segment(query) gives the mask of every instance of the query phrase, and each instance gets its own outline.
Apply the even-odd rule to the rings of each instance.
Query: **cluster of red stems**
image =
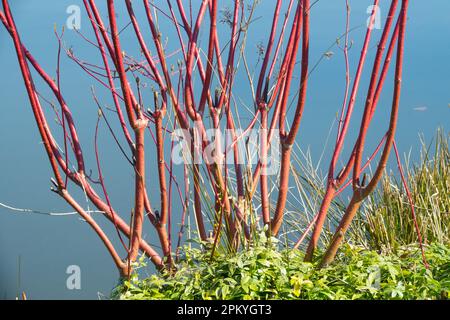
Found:
[[[55,80],[42,68],[22,42],[7,0],[2,0],[3,4],[0,19],[13,41],[32,110],[54,175],[54,189],[94,230],[106,246],[122,276],[129,276],[140,253],[144,254],[159,268],[176,268],[175,258],[180,247],[191,192],[198,236],[203,241],[212,243],[212,254],[221,241],[227,240],[235,250],[252,241],[248,211],[256,200],[260,202],[262,220],[271,236],[277,236],[283,221],[288,195],[292,149],[299,131],[306,100],[309,74],[310,20],[310,0],[289,0],[285,16],[281,15],[283,0],[274,1],[273,19],[267,44],[262,53],[261,67],[253,95],[255,111],[245,131],[260,126],[263,134],[258,164],[250,174],[238,161],[243,157],[239,153],[236,114],[232,112],[233,95],[239,49],[251,20],[243,0],[236,0],[227,21],[231,30],[225,49],[221,45],[218,30],[218,0],[199,0],[196,16],[190,0],[187,5],[181,0],[166,0],[164,10],[148,0],[141,1],[151,37],[145,40],[131,0],[123,0],[144,62],[129,57],[122,48],[114,0],[106,0],[107,20],[103,19],[95,0],[82,0],[96,40],[90,42],[98,51],[104,65],[96,66],[77,60],[71,50],[67,50],[68,56],[78,63],[86,73],[100,83],[111,93],[116,116],[130,150],[121,149],[134,169],[134,202],[128,223],[112,208],[102,175],[96,139],[96,155],[99,180],[96,186],[87,174],[82,146],[69,105],[61,94],[59,64],[61,52],[61,36],[57,35],[59,43],[57,76]],[[326,188],[320,210],[294,247],[298,248],[307,235],[310,240],[306,254],[307,262],[313,259],[328,211],[335,197],[348,186],[353,186],[351,199],[321,262],[323,267],[332,262],[349,226],[362,203],[374,189],[381,178],[394,142],[400,99],[408,0],[392,0],[377,48],[358,136],[346,165],[340,171],[337,167],[348,131],[368,54],[373,28],[367,28],[356,74],[351,81],[348,58],[349,42],[349,5],[347,0],[347,30],[343,49],[346,60],[346,91],[338,125],[335,144],[329,168]],[[192,130],[194,123],[200,126],[202,148],[208,146],[207,128],[219,129],[223,126],[234,132],[232,153],[235,161],[233,173],[229,172],[226,165],[219,163],[200,165],[185,165],[185,196],[173,174],[172,161],[166,162],[168,122],[174,128]],[[389,126],[375,151],[366,163],[362,162],[367,132],[378,104],[393,57],[395,61],[395,74],[393,96]],[[68,191],[69,182],[80,187],[90,201],[116,228],[128,256],[123,259],[103,229]],[[64,136],[64,151],[59,147],[49,126],[33,78],[32,69],[52,91],[59,105],[58,120]],[[281,144],[281,164],[277,188],[278,194],[275,209],[270,206],[270,189],[267,171],[267,155],[275,132],[279,132]],[[176,30],[182,56],[176,73],[168,63],[157,14],[163,14]],[[160,196],[158,210],[151,204],[146,185],[149,179],[146,173],[146,134],[151,134],[155,147]],[[172,189],[177,187],[183,210],[178,242],[175,247],[172,243]],[[214,196],[215,212],[211,225],[214,230],[208,234],[202,204],[203,180]],[[154,83],[154,110],[143,110],[142,86],[136,71]],[[147,216],[160,239],[161,253],[142,238],[143,224]],[[288,116],[289,98],[297,69],[300,76],[294,116]],[[198,46],[200,28],[209,29],[209,40],[205,51]],[[381,151],[374,173],[368,179],[364,171]],[[194,90],[195,72],[199,76],[200,89]],[[100,119],[107,120],[96,98]],[[369,23],[375,23],[376,13],[374,8]],[[68,158],[74,158],[76,165],[72,170]],[[232,174],[236,192],[229,186]],[[111,132],[118,142],[118,132]],[[380,0],[374,0],[375,9]]]

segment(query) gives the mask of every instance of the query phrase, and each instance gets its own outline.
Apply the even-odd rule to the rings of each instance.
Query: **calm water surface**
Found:
[[[117,274],[106,251],[95,234],[75,216],[59,217],[17,214],[0,207],[0,298],[14,299],[19,291],[25,290],[30,298],[49,299],[96,299],[108,294],[117,282]],[[418,153],[418,133],[422,133],[430,141],[438,125],[450,130],[450,17],[450,2],[445,0],[411,1],[409,17],[403,92],[397,138],[402,152]],[[19,207],[58,212],[69,210],[58,198],[49,191],[51,175],[30,110],[10,38],[0,27],[0,201]],[[329,128],[341,103],[344,87],[344,69],[342,52],[334,46],[332,57],[323,61],[311,76],[310,90],[299,141],[303,149],[309,147],[315,160],[321,154]],[[82,5],[81,0],[13,0],[12,8],[24,42],[49,73],[54,74],[56,57],[56,43],[53,33],[54,24],[61,27],[67,19],[66,8],[70,5]],[[92,154],[96,112],[90,93],[90,86],[95,85],[103,102],[111,103],[110,99],[93,80],[86,77],[79,68],[67,59],[62,60],[63,92],[79,124],[81,140],[86,144],[87,154]],[[311,11],[311,62],[318,61],[331,44],[345,31],[345,0],[320,0]],[[132,199],[131,191],[122,186],[131,185],[131,170],[116,171],[117,166],[124,167],[124,160],[118,157],[111,138],[105,133],[101,137],[105,172],[111,197],[118,212],[128,212]],[[263,0],[256,13],[257,19],[249,34],[248,57],[250,62],[255,62],[257,43],[266,42],[265,33],[274,1]],[[78,57],[91,58],[95,53],[76,33],[68,31],[65,38],[66,46],[72,46]],[[366,12],[371,0],[352,0],[352,27],[364,25],[368,16]],[[68,290],[66,286],[66,268],[71,265],[80,265],[82,275],[81,290]],[[353,71],[359,54],[364,28],[358,28],[350,35],[355,42],[350,54]],[[390,93],[388,89],[380,104],[380,111],[375,120],[375,129],[386,128],[385,115],[389,105]],[[245,79],[237,83],[237,91],[241,99],[251,106]],[[162,31],[169,39],[169,47],[176,48],[177,42],[174,31],[163,23]],[[124,48],[136,47],[136,40],[127,29],[124,33]],[[92,39],[90,27],[83,11],[82,32]],[[387,12],[389,1],[381,0],[382,20]],[[358,98],[355,120],[359,117],[363,99],[361,94]],[[368,141],[372,147],[378,136],[374,134]],[[90,167],[95,168],[92,156],[86,158]],[[373,59],[375,48],[373,43],[368,59]],[[119,18],[126,13],[121,6],[118,10]],[[154,241],[153,235],[144,235],[150,242]],[[362,84],[364,93],[367,86],[366,78]],[[379,37],[380,31],[375,29],[374,34]],[[44,89],[42,95],[51,96]],[[157,199],[158,195],[154,193],[151,198]],[[224,8],[229,1],[222,1]],[[114,234],[107,223],[107,230]]]

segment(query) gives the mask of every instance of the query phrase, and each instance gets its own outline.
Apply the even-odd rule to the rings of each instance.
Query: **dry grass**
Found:
[[[418,224],[425,243],[435,242],[445,244],[450,244],[450,154],[449,145],[450,135],[446,135],[442,130],[438,130],[435,141],[428,147],[422,139],[421,159],[418,165],[408,166],[408,181],[415,206]],[[399,247],[417,242],[417,234],[414,227],[410,206],[401,182],[392,174],[386,175],[375,193],[370,197],[361,211],[360,216],[352,233],[353,238],[358,239],[367,247],[384,252],[395,252]]]

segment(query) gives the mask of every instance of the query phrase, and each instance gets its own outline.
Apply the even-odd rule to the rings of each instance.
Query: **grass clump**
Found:
[[[450,245],[450,155],[449,144],[450,136],[446,136],[442,131],[438,131],[435,143],[427,147],[422,141],[421,161],[417,164],[408,169],[408,182],[414,204],[419,228],[424,242],[429,243],[435,242]],[[354,233],[360,233],[358,243],[364,243],[366,247],[383,252],[396,252],[400,247],[417,242],[418,238],[411,212],[411,208],[401,182],[392,175],[387,175],[374,194],[370,197],[361,213],[360,219],[352,229]]]

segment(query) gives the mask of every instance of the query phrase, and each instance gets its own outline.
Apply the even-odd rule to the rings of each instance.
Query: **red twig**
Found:
[[[425,256],[425,249],[424,251],[423,241],[419,225],[417,219],[415,211],[415,205],[404,174],[400,158],[396,143],[394,138],[393,144],[398,168],[398,169],[400,173],[403,185],[405,189],[407,195],[408,201],[410,205],[412,218],[413,220],[419,243],[420,248],[421,250],[422,258],[424,265],[428,270],[429,266]]]

